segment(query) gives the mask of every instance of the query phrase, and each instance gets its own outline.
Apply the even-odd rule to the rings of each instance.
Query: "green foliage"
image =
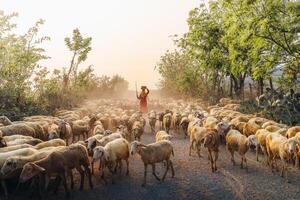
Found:
[[[300,1],[287,1],[285,5],[279,0],[255,0],[251,1],[247,0],[217,0],[209,2],[209,9],[203,3],[198,7],[191,10],[187,22],[190,29],[181,38],[176,37],[175,42],[179,49],[170,55],[168,51],[161,58],[158,70],[162,77],[161,83],[161,87],[173,93],[186,94],[182,92],[185,91],[189,94],[206,98],[208,95],[216,98],[229,95],[244,99],[245,81],[247,77],[253,79],[252,89],[257,90],[260,95],[264,86],[264,80],[268,80],[272,79],[271,73],[280,66],[283,68],[283,74],[277,83],[281,88],[285,89],[292,88],[299,89],[300,67],[300,45],[299,41],[300,23]],[[180,62],[183,56],[186,62]],[[166,62],[169,60],[173,62]]]
[[[65,39],[65,43],[66,45],[73,54],[68,72],[66,75],[67,80],[65,80],[66,82],[66,87],[68,84],[68,82],[70,78],[71,73],[73,74],[75,82],[76,80],[76,78],[79,64],[87,59],[87,57],[88,53],[92,50],[91,45],[92,38],[91,37],[83,38],[83,37],[80,32],[77,28],[73,30],[73,35],[71,40],[69,37],[66,37]]]

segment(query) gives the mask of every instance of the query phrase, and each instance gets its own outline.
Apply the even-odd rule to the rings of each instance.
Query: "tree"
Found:
[[[91,46],[91,42],[92,38],[91,37],[83,38],[83,37],[80,32],[77,28],[73,30],[73,34],[72,39],[68,37],[65,38],[65,43],[66,45],[69,49],[73,53],[70,65],[68,71],[64,76],[64,89],[68,86],[70,78],[72,74],[75,82],[76,78],[79,64],[87,59],[87,57],[88,53],[92,50]]]

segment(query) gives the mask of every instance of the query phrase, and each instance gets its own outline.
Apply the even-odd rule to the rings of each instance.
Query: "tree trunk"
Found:
[[[258,96],[262,95],[264,92],[264,83],[263,78],[259,78],[258,83],[259,92]]]
[[[269,82],[270,88],[273,92],[274,90],[272,78],[271,76],[269,79]]]
[[[233,81],[231,77],[230,78],[230,96],[232,99],[233,95]]]

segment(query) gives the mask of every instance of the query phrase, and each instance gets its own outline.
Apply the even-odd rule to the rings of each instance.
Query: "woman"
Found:
[[[140,101],[140,110],[142,113],[146,113],[148,112],[147,103],[147,97],[149,93],[149,89],[145,86],[142,86],[141,89],[142,90],[140,94],[138,96],[137,94],[137,99],[141,100]]]

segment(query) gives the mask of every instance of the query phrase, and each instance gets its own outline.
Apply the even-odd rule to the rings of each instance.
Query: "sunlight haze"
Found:
[[[106,1],[100,0],[72,1],[67,0],[63,1],[55,0],[42,1],[32,0],[21,1],[15,0],[1,0],[1,9],[7,14],[13,12],[19,12],[19,17],[15,20],[18,25],[17,31],[23,33],[36,22],[40,18],[46,21],[40,30],[40,36],[50,36],[52,40],[43,44],[47,54],[51,58],[40,63],[50,69],[69,66],[71,54],[64,43],[64,38],[71,35],[74,28],[78,27],[85,38],[88,36],[92,37],[92,50],[88,57],[87,61],[80,65],[80,69],[89,65],[93,65],[97,74],[102,75],[108,75],[119,74],[130,82],[130,89],[134,89],[134,82],[137,81],[138,85],[147,85],[151,88],[155,88],[159,80],[159,75],[154,68],[160,57],[167,49],[174,49],[174,45],[170,36],[176,34],[182,34],[187,31],[187,25],[186,21],[189,11],[200,4],[201,0],[122,0]]]

